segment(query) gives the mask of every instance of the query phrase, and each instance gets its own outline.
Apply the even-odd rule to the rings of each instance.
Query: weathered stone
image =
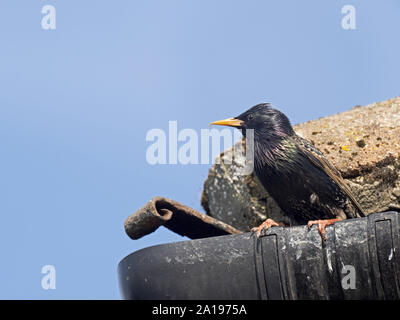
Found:
[[[294,126],[295,131],[303,137],[311,141],[339,170],[363,208],[367,213],[380,212],[391,209],[400,210],[400,97],[362,107],[358,106],[348,111],[304,123]],[[201,203],[208,214],[229,224],[241,230],[246,231],[262,222],[266,217],[292,224],[265,190],[254,175],[248,176],[241,176],[236,174],[244,163],[244,157],[236,152],[232,164],[223,163],[224,158],[232,156],[233,148],[220,154],[221,164],[216,164],[210,169],[208,177],[205,182]],[[234,148],[239,146],[240,141]]]

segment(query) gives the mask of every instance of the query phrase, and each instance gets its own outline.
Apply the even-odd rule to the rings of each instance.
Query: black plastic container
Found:
[[[118,268],[119,282],[122,298],[127,299],[265,299],[400,299],[400,255],[399,213],[393,212],[372,214],[366,218],[354,219],[338,222],[326,228],[327,241],[322,241],[315,225],[310,231],[306,225],[288,228],[273,227],[259,238],[252,233],[216,237],[165,244],[142,249],[127,256],[120,263]]]

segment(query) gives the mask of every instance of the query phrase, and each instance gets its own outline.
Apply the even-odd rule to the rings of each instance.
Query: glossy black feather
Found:
[[[310,220],[340,218],[353,218],[365,215],[363,211],[338,171],[311,142],[298,136],[294,131],[288,119],[285,115],[268,104],[260,104],[250,109],[236,118],[243,121],[241,128],[244,135],[246,135],[246,129],[254,129],[254,163],[255,173],[264,187],[284,212],[299,224],[303,224]]]

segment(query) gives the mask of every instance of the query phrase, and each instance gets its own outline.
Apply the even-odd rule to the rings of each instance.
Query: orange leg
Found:
[[[270,227],[277,226],[283,226],[283,224],[278,223],[271,219],[268,219],[264,221],[260,226],[252,228],[251,231],[255,232],[256,230],[257,234],[257,237],[260,237],[262,230],[266,230],[270,228]]]
[[[308,222],[308,227],[311,228],[313,224],[314,225],[317,224],[318,226],[318,230],[321,236],[324,241],[326,240],[325,231],[326,226],[328,226],[333,224],[336,222],[342,220],[338,218],[334,219],[320,220],[313,220]]]

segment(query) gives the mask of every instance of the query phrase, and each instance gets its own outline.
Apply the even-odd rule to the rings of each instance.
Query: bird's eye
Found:
[[[248,115],[248,120],[252,120],[253,118],[253,114],[249,114],[251,115]]]

